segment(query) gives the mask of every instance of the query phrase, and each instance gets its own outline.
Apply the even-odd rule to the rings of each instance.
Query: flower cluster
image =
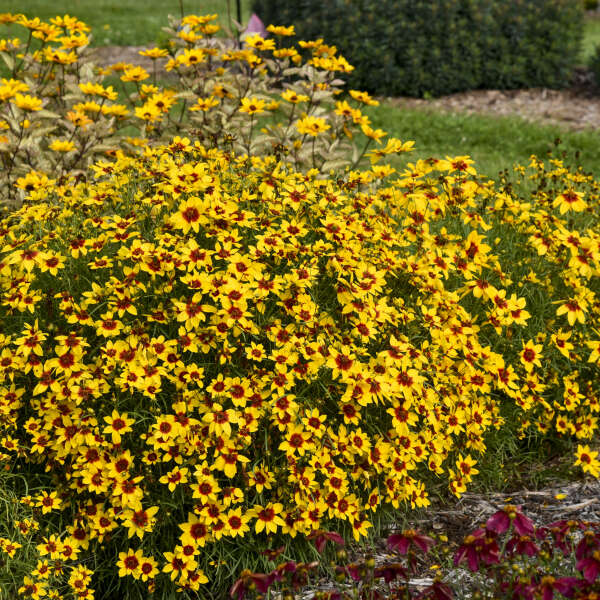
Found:
[[[268,573],[243,572],[230,590],[230,597],[235,600],[262,598],[269,590],[276,589],[285,594],[300,592],[313,600],[349,600],[354,597],[369,600],[386,600],[394,598],[405,600],[448,600],[465,597],[494,600],[550,600],[554,598],[595,599],[600,591],[600,523],[578,520],[560,520],[537,528],[518,506],[507,505],[487,520],[485,526],[469,533],[458,547],[443,534],[433,538],[411,529],[392,534],[387,540],[388,554],[375,557],[362,554],[354,560],[349,560],[349,553],[344,549],[338,550],[332,563],[337,585],[330,581],[325,587],[319,581],[319,567],[323,568],[323,559],[308,564],[289,561],[280,563]],[[343,546],[343,542],[332,532],[319,532],[320,540],[325,536]],[[465,577],[464,564],[474,573],[479,576]],[[280,552],[269,553],[270,560],[275,561]],[[431,578],[414,577],[423,573],[434,574]],[[453,566],[447,563],[446,557],[454,555]],[[321,555],[322,545],[316,549]]]
[[[590,439],[596,430],[597,388],[595,345],[586,332],[595,330],[598,313],[594,293],[598,260],[597,210],[560,217],[560,209],[523,201],[478,179],[466,157],[416,163],[388,182],[379,170],[352,171],[336,182],[293,170],[275,158],[230,154],[176,137],[170,145],[94,165],[95,180],[38,188],[34,200],[0,221],[0,367],[1,463],[24,480],[20,501],[40,526],[9,540],[38,549],[40,566],[52,577],[35,576],[32,585],[68,585],[77,598],[93,598],[93,578],[107,585],[119,576],[147,589],[195,590],[221,572],[220,556],[244,552],[239,540],[250,537],[259,548],[274,537],[285,543],[345,525],[357,540],[368,534],[373,514],[385,507],[428,506],[428,485],[443,477],[453,493],[460,496],[475,475],[491,430],[536,427],[541,433]],[[568,316],[560,311],[570,285],[586,297],[585,317],[567,330]],[[546,235],[543,224],[560,232],[540,254],[523,250]],[[577,461],[594,474],[596,452],[580,445]],[[507,236],[523,248],[520,262],[506,260]],[[92,555],[109,557],[91,574],[82,571]],[[564,173],[556,184],[575,179],[594,188],[582,175]],[[587,270],[569,261],[587,251]],[[595,210],[598,196],[589,194],[588,206]]]
[[[392,138],[384,148],[380,142],[385,132],[371,128],[369,118],[361,112],[361,105],[377,104],[367,94],[353,90],[347,100],[337,100],[343,82],[335,76],[352,68],[336,51],[321,40],[285,45],[294,28],[269,26],[271,40],[255,35],[247,37],[242,48],[216,35],[220,27],[212,23],[218,15],[190,15],[172,21],[166,48],[149,48],[139,53],[153,64],[151,72],[138,65],[120,63],[104,68],[96,67],[90,48],[90,27],[68,14],[45,22],[18,14],[1,14],[0,23],[19,25],[27,31],[26,44],[18,38],[0,41],[0,57],[7,64],[11,74],[0,83],[0,155],[2,166],[0,199],[22,199],[24,193],[46,184],[48,176],[59,181],[70,173],[79,172],[96,159],[121,150],[131,154],[140,146],[185,134],[198,138],[205,147],[228,148],[251,155],[276,153],[298,168],[315,168],[323,172],[359,161],[370,144],[377,142],[381,152],[392,153],[408,150]],[[363,152],[351,150],[359,139]]]

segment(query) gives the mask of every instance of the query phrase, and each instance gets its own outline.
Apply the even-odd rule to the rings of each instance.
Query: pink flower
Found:
[[[259,34],[263,38],[268,37],[268,33],[263,23],[259,17],[254,13],[253,13],[250,18],[246,29],[244,33],[250,35],[255,34]]]

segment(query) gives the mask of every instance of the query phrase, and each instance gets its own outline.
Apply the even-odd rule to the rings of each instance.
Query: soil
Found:
[[[578,68],[573,75],[571,86],[564,90],[554,90],[542,88],[511,90],[477,90],[454,94],[435,99],[419,99],[406,97],[386,98],[389,102],[401,107],[427,109],[446,112],[506,116],[518,116],[527,120],[547,124],[558,125],[569,130],[595,130],[600,128],[600,91],[594,83],[592,74],[586,68]],[[142,66],[151,73],[153,68],[153,61],[138,54],[145,46],[106,46],[92,49],[92,59],[100,65],[105,66],[119,62],[131,63]],[[159,70],[166,63],[166,59],[159,59],[158,64]]]
[[[521,489],[512,493],[491,493],[487,494],[465,493],[459,500],[434,502],[425,510],[420,511],[421,517],[409,518],[407,522],[398,525],[398,530],[413,528],[425,534],[447,535],[450,547],[457,548],[467,534],[484,525],[489,517],[508,504],[519,506],[524,514],[532,520],[535,526],[547,525],[563,519],[569,519],[600,523],[600,480],[590,480],[559,483],[537,490]],[[419,562],[417,570],[411,577],[409,583],[413,592],[421,592],[433,583],[435,572],[427,562]],[[444,580],[463,586],[465,595],[460,598],[469,598],[469,587],[476,578],[464,567],[444,569]],[[336,584],[324,579],[320,584],[304,589],[298,596],[303,600],[313,600],[316,591],[330,591],[341,589],[351,592],[353,586]],[[374,558],[377,565],[394,562],[394,558],[388,553],[383,540],[378,540],[375,547]],[[364,551],[359,550],[350,554],[352,561],[360,562],[365,558]]]
[[[395,98],[385,99],[393,104],[408,108],[425,108],[439,111],[484,114],[500,116],[518,116],[529,121],[562,126],[566,129],[578,131],[600,129],[600,91],[594,83],[592,73],[583,68],[578,68],[574,74],[570,88],[563,90],[554,90],[543,88],[508,90],[476,90],[454,94],[435,99]]]

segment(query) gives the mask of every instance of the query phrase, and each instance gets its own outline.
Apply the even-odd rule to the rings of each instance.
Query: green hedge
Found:
[[[295,25],[298,36],[304,39],[324,38],[326,43],[334,44],[355,68],[349,82],[352,86],[382,95],[440,95],[476,88],[562,87],[567,84],[573,67],[577,61],[583,30],[583,2],[571,0],[253,0],[252,8],[266,24]]]

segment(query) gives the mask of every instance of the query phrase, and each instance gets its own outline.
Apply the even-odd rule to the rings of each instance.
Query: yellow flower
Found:
[[[122,439],[121,435],[132,431],[131,425],[135,423],[135,419],[128,417],[127,413],[119,413],[113,409],[111,416],[105,416],[103,420],[108,424],[104,428],[103,433],[111,435],[112,443],[115,444],[120,444]]]
[[[75,149],[76,147],[74,142],[67,140],[61,140],[55,139],[49,146],[50,150],[57,152],[69,152]]]
[[[266,101],[255,98],[242,98],[241,103],[241,107],[239,108],[239,112],[246,113],[251,115],[258,114],[262,114],[265,110]]]
[[[355,90],[349,90],[349,94],[350,94],[352,98],[362,103],[373,106],[379,106],[379,101],[375,100],[366,92],[359,91]]]
[[[278,528],[284,526],[285,523],[281,516],[280,516],[283,510],[283,505],[280,503],[269,503],[264,507],[257,504],[254,508],[254,513],[256,517],[255,530],[257,534],[264,530],[267,535],[271,533],[276,533]]]
[[[23,110],[28,111],[38,111],[42,109],[42,100],[33,96],[17,93],[12,101],[17,107]]]
[[[379,140],[387,135],[387,133],[380,129],[373,130],[368,124],[364,123],[361,125],[361,129],[365,136],[375,140],[375,141],[379,142]]]
[[[561,194],[554,200],[553,204],[554,208],[558,207],[561,215],[568,211],[581,212],[587,208],[588,204],[585,202],[583,193],[572,190],[567,190]]]
[[[120,552],[117,564],[119,577],[124,577],[131,574],[135,579],[139,579],[141,574],[141,564],[144,559],[141,549],[134,551],[133,549],[129,549],[125,552]]]
[[[314,137],[320,133],[328,130],[330,127],[324,119],[311,116],[307,116],[297,121],[296,126],[297,130],[302,134]]]
[[[266,29],[271,33],[280,36],[291,36],[295,35],[294,25],[288,26],[290,27],[269,25]]]
[[[598,451],[592,451],[588,445],[583,446],[579,444],[576,453],[577,461],[573,464],[576,466],[581,466],[583,471],[590,474],[596,478],[600,477],[600,461],[597,461]]]
[[[295,104],[302,102],[307,102],[310,100],[309,96],[302,94],[297,94],[294,90],[288,89],[281,94],[281,98],[286,101]]]
[[[130,66],[125,69],[123,75],[119,78],[124,82],[139,82],[148,79],[150,76],[147,71],[143,68],[139,66]]]
[[[206,98],[198,98],[194,105],[190,106],[189,110],[193,112],[200,111],[206,112],[219,104],[219,100],[212,95]]]
[[[155,48],[147,49],[139,51],[139,55],[150,58],[154,60],[163,57],[168,56],[168,51],[165,49],[161,49],[157,47],[153,47]]]
[[[266,40],[258,34],[253,35],[249,36],[244,39],[245,44],[252,48],[260,50],[275,50],[275,44],[274,40]]]

